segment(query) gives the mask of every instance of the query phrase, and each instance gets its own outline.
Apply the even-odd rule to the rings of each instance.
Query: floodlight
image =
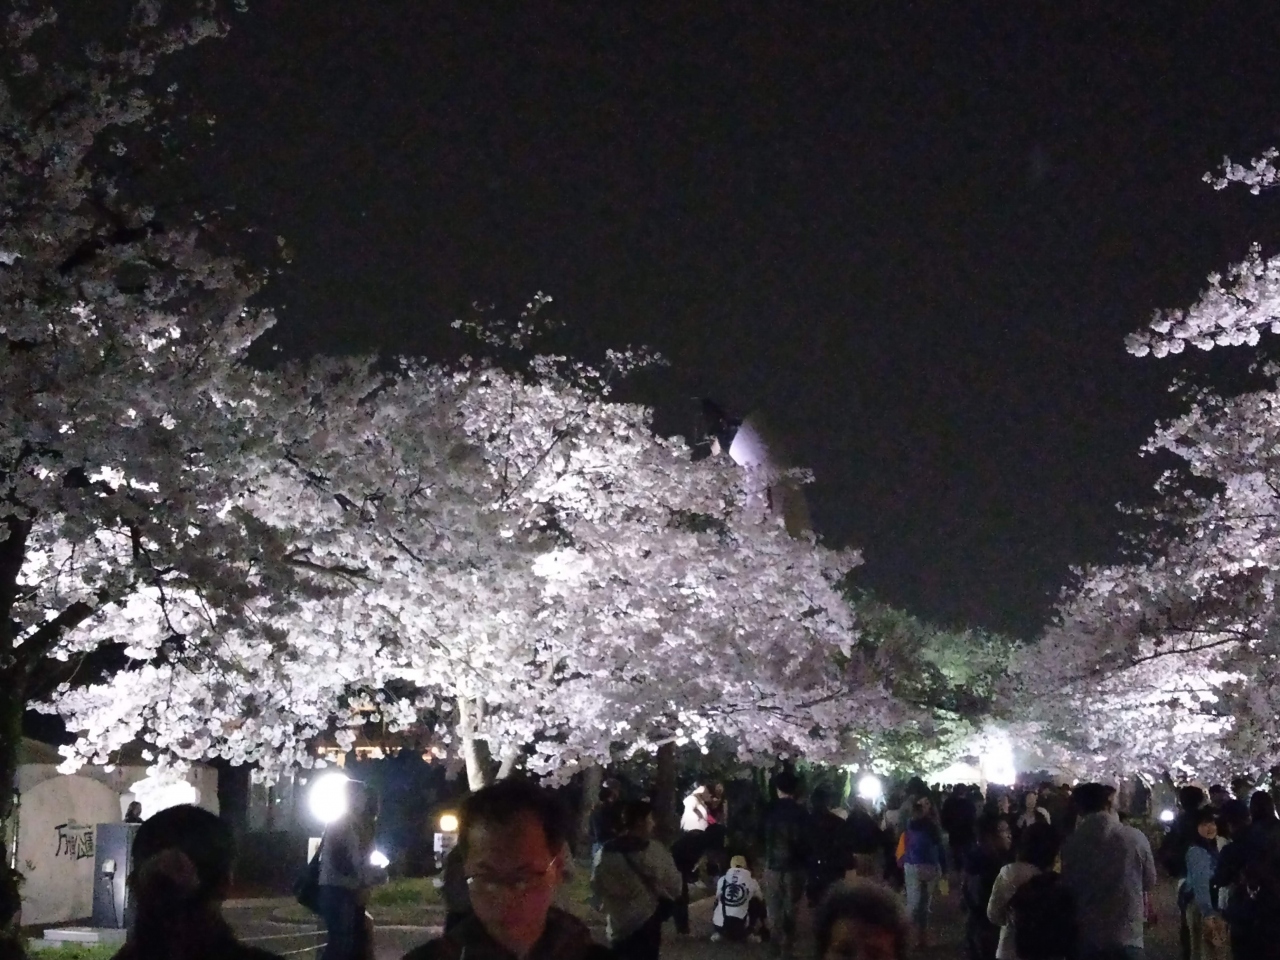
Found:
[[[348,810],[347,785],[350,779],[341,773],[328,773],[317,778],[313,783],[308,794],[308,804],[310,811],[315,818],[326,825],[338,820],[345,816]]]
[[[877,802],[882,798],[883,794],[882,786],[880,781],[875,775],[866,775],[859,780],[857,786],[857,792],[859,797],[870,802]]]
[[[381,851],[376,849],[371,852],[369,863],[373,866],[379,868],[386,868],[389,864],[389,858]]]

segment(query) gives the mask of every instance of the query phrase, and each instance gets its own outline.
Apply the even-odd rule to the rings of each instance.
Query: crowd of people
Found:
[[[938,791],[915,779],[887,805],[856,801],[846,808],[821,786],[802,804],[800,781],[788,770],[776,775],[753,849],[727,850],[727,804],[715,784],[697,788],[685,803],[684,828],[669,848],[656,839],[653,805],[606,784],[593,823],[591,890],[606,922],[607,947],[596,943],[584,922],[554,904],[556,889],[575,866],[556,795],[525,780],[505,780],[469,795],[460,809],[459,843],[446,866],[443,891],[448,915],[444,934],[407,953],[405,960],[633,960],[658,960],[667,919],[688,936],[689,887],[701,871],[711,882],[714,939],[767,941],[774,954],[787,959],[796,951],[797,911],[807,900],[818,957],[903,960],[911,948],[930,945],[933,902],[957,883],[970,960],[1135,960],[1142,958],[1159,864],[1179,879],[1179,921],[1184,960],[1259,960],[1276,956],[1280,939],[1280,819],[1267,792],[1238,797],[1225,790],[1182,789],[1176,818],[1155,850],[1146,835],[1117,813],[1115,788],[1098,783],[985,793],[965,785]],[[232,839],[222,820],[193,806],[165,809],[137,828],[131,880],[137,911],[120,959],[271,957],[237,941],[219,911],[231,877]],[[325,960],[368,960],[373,942],[364,903],[377,872],[368,868],[377,802],[353,785],[350,819],[326,833],[318,857],[318,910],[326,924]]]

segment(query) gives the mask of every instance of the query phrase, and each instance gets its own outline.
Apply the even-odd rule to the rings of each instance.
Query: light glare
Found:
[[[882,786],[880,781],[875,775],[865,775],[858,782],[857,788],[858,796],[865,800],[876,802],[880,800],[883,795]]]
[[[315,780],[308,794],[308,803],[310,811],[317,820],[325,824],[333,823],[346,815],[348,808],[347,783],[349,778],[340,773],[329,773],[321,776]]]

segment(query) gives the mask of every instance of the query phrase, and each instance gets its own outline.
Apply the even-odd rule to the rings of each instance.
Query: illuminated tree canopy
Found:
[[[142,1],[112,49],[93,43],[80,62],[41,59],[64,40],[53,12],[34,9],[9,20],[0,241],[3,364],[0,368],[0,705],[4,715],[0,777],[9,775],[23,707],[39,699],[83,736],[69,762],[108,762],[119,747],[141,737],[159,764],[216,756],[257,765],[264,775],[311,760],[310,745],[323,734],[345,743],[372,717],[394,728],[447,719],[444,735],[471,761],[482,743],[508,767],[518,759],[540,773],[666,742],[703,744],[714,731],[730,736],[744,755],[834,754],[851,731],[876,731],[901,715],[878,657],[866,655],[841,588],[858,555],[789,534],[768,507],[770,485],[799,480],[717,458],[696,462],[684,442],[655,435],[647,409],[611,398],[615,379],[654,360],[641,350],[610,353],[598,369],[554,356],[529,357],[516,369],[477,359],[445,366],[414,359],[317,359],[265,371],[248,363],[248,351],[274,321],[248,304],[264,278],[227,255],[214,219],[155,212],[121,175],[117,162],[162,136],[172,92],[146,94],[157,60],[225,30],[201,3],[187,20]],[[542,296],[513,328],[479,331],[496,343],[526,347]]]
[[[1280,387],[1273,364],[1261,364],[1268,387],[1236,396],[1222,396],[1208,390],[1191,391],[1188,411],[1160,427],[1146,445],[1146,453],[1172,455],[1180,464],[1159,483],[1162,503],[1145,518],[1151,531],[1137,561],[1081,571],[1078,586],[1064,598],[1053,626],[1021,663],[1029,710],[1053,733],[1104,772],[1159,767],[1196,773],[1268,766],[1280,760],[1280,691],[1276,667],[1280,646],[1276,603],[1280,558]],[[1280,258],[1266,258],[1255,244],[1245,261],[1209,279],[1209,286],[1192,308],[1158,312],[1148,327],[1128,340],[1135,355],[1162,357],[1182,353],[1188,345],[1201,349],[1259,344],[1265,332],[1280,332]],[[1276,183],[1273,152],[1246,167],[1226,162],[1222,176],[1205,178],[1219,189],[1240,181],[1256,192]]]

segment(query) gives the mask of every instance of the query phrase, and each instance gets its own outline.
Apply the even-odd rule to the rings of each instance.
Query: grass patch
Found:
[[[443,905],[440,893],[430,878],[402,878],[374,888],[370,891],[367,909],[377,925],[428,925],[441,922]],[[291,903],[272,912],[272,919],[281,922],[305,924],[320,924],[320,918],[299,904]]]
[[[29,948],[28,955],[33,958],[49,958],[49,960],[110,960],[120,948],[121,944],[107,944],[67,944],[54,947]]]
[[[376,908],[438,906],[442,906],[441,892],[430,878],[404,878],[391,881],[370,891],[369,902],[370,911],[376,917]]]

